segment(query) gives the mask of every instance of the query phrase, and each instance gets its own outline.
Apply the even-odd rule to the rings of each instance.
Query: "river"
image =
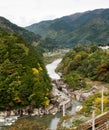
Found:
[[[48,72],[50,78],[53,79],[60,79],[60,77],[55,71],[55,70],[57,66],[61,61],[63,59],[59,58],[61,59],[58,59],[49,64],[46,65],[46,68]]]
[[[55,115],[47,115],[40,117],[35,117],[36,120],[44,123],[45,126],[46,124],[47,128],[48,126],[50,130],[56,130],[57,126],[58,123],[60,119],[63,115],[63,114],[64,113],[60,112]],[[76,107],[80,105],[80,103],[74,100],[71,102],[73,102],[72,107],[66,110],[66,115],[67,113],[71,114],[75,114],[76,110]]]
[[[57,114],[53,115],[45,115],[41,117],[37,116],[33,117],[30,118],[33,119],[33,118],[40,122],[44,123],[46,126],[50,128],[50,130],[56,130],[57,126],[57,125],[59,121],[62,116],[62,112],[58,112]],[[48,73],[51,79],[58,79],[56,80],[60,79],[60,77],[55,71],[55,70],[57,66],[61,61],[63,59],[58,59],[54,61],[46,66]],[[80,105],[81,105],[81,103],[75,100],[72,100],[72,107],[70,109],[66,110],[66,115],[68,113],[75,114],[76,112],[76,107]]]
[[[62,112],[60,112],[55,115],[48,115],[41,117],[36,117],[37,120],[42,122],[47,126],[51,129],[49,130],[56,130],[58,122],[59,122],[59,120],[62,116]],[[58,75],[55,71],[55,70],[57,66],[61,61],[63,59],[58,59],[54,61],[46,66],[48,73],[51,79],[60,79],[60,75]],[[81,103],[75,100],[72,100],[72,107],[67,110],[66,109],[66,113],[68,113],[75,114],[76,112],[76,107],[80,105],[81,105]]]
[[[50,128],[50,130],[56,130],[57,126],[58,123],[60,119],[63,115],[62,112],[59,112],[55,115],[46,115],[42,117],[35,117],[36,119],[37,120],[44,123],[46,126]],[[54,61],[51,63],[46,65],[46,68],[51,79],[58,79],[56,80],[60,79],[60,75],[58,75],[55,71],[55,70],[57,66],[61,61],[63,59],[58,59]],[[81,103],[75,100],[72,100],[72,107],[67,110],[66,109],[66,113],[68,113],[75,114],[76,112],[76,107],[80,105],[81,105]]]

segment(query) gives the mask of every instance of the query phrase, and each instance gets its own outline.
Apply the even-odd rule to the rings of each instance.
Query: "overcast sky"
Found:
[[[61,17],[67,15],[73,14],[77,12],[84,12],[84,11],[96,9],[101,8],[109,8],[109,0],[0,0],[0,16],[2,16],[8,19],[12,22],[20,26],[27,26],[34,23],[39,22],[43,20],[48,20]]]

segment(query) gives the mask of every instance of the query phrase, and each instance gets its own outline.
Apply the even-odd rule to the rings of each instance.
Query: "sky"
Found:
[[[33,24],[33,23],[37,23],[44,20],[51,20],[56,18],[60,18],[60,17],[73,14],[78,12],[82,12],[86,11],[91,10],[102,8],[109,8],[109,0],[0,0],[0,16],[2,16],[9,20],[13,23],[18,25],[19,26],[24,27]]]

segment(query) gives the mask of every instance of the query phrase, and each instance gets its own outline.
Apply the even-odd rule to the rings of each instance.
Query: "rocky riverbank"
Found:
[[[71,97],[76,100],[82,102],[83,101],[90,96],[95,94],[96,93],[101,92],[102,88],[102,86],[93,85],[90,89],[86,90],[84,90],[82,89],[71,92],[70,93]],[[104,87],[104,91],[107,91],[107,88]]]
[[[56,79],[52,80],[52,84],[53,88],[52,92],[53,96],[50,100],[50,105],[46,107],[36,108],[34,108],[34,109],[28,106],[25,108],[15,109],[17,110],[4,111],[0,112],[0,116],[4,117],[13,116],[30,116],[28,115],[35,116],[42,116],[48,114],[53,114],[53,115],[57,113],[58,112],[62,111],[63,107],[63,104],[67,104],[65,105],[65,109],[67,109],[72,106],[71,99],[74,99],[81,102],[83,101],[90,96],[102,90],[101,89],[101,88],[95,85],[90,89],[88,90],[84,90],[82,89],[71,92],[68,88],[68,86],[62,79],[54,80]]]
[[[63,104],[65,105],[65,109],[66,109],[72,106],[71,101],[71,100],[68,95],[67,84],[63,84],[65,83],[61,80],[52,80],[52,84],[53,88],[52,93],[53,97],[50,100],[50,105],[46,107],[36,108],[33,109],[32,107],[28,106],[24,108],[22,108],[11,110],[4,111],[0,112],[0,116],[4,117],[13,116],[29,116],[27,115],[36,116],[40,116],[48,114],[56,114],[58,112],[62,111],[63,105]]]

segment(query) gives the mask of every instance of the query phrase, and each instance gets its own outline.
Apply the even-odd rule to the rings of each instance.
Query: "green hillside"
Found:
[[[71,88],[75,89],[79,89],[83,87],[87,87],[85,83],[85,78],[89,78],[91,80],[100,81],[104,82],[109,83],[109,52],[101,49],[99,48],[95,45],[78,45],[74,47],[70,52],[66,54],[61,63],[58,69],[58,70],[62,72],[64,80],[68,83]]]
[[[51,90],[51,83],[47,73],[43,62],[42,55],[40,55],[31,47],[24,42],[21,38],[16,36],[16,35],[5,32],[0,29],[0,110],[3,110],[17,108],[26,106],[31,105],[35,107],[43,106],[47,105],[46,102],[49,102],[49,94]]]
[[[26,27],[26,29],[40,35],[44,38],[48,38],[48,37],[55,41],[56,44],[53,44],[53,46],[56,45],[56,47],[70,47],[78,43],[91,43],[95,42],[97,44],[105,44],[105,45],[109,43],[109,37],[108,39],[109,32],[108,27],[109,29],[109,9],[96,9],[98,10],[89,11],[82,13],[78,13],[60,18],[54,20],[48,21],[43,21],[39,23],[34,24],[30,26]],[[48,46],[48,45],[47,41],[46,43],[42,43],[45,44]]]
[[[27,43],[31,43],[39,41],[41,37],[40,36],[28,31],[23,28],[16,25],[12,23],[8,20],[3,17],[0,17],[0,29],[1,27],[4,31],[8,32],[13,33],[23,38]]]

